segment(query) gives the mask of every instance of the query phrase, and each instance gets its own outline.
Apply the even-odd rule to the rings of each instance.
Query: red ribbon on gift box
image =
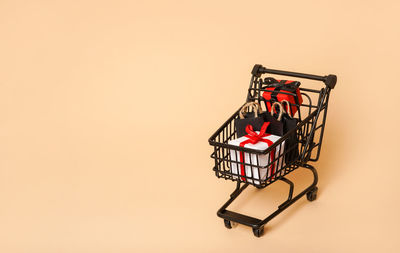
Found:
[[[287,88],[292,88],[294,82],[296,81],[284,80],[276,80],[277,83],[274,83],[270,85],[265,89],[268,90],[264,92],[262,96],[264,97],[266,103],[267,109],[270,113],[273,101],[270,101],[274,98],[279,102],[286,100],[291,104],[291,116],[293,117],[295,113],[296,113],[298,109],[296,105],[301,105],[303,101],[299,88],[298,88],[293,92],[297,95],[295,96],[290,94],[280,93],[281,92],[292,93],[287,90]],[[284,105],[286,111],[288,111],[287,105]]]
[[[270,146],[274,143],[272,141],[267,139],[263,139],[263,137],[266,137],[272,135],[270,134],[265,133],[270,123],[271,122],[265,122],[262,126],[261,130],[260,131],[258,135],[253,129],[252,125],[247,125],[245,131],[249,134],[244,136],[248,139],[244,141],[239,144],[240,147],[244,147],[247,144],[252,143],[250,144],[255,144],[259,142],[264,142],[268,144],[268,146]],[[245,176],[244,155],[243,152],[240,152],[241,174],[243,176]],[[271,176],[273,179],[273,177],[275,173],[275,162],[273,162],[270,167],[271,169]],[[275,158],[275,149],[273,149],[270,153],[270,160],[271,162],[276,159]],[[247,180],[243,177],[240,178],[244,181],[246,181]],[[250,153],[249,156],[251,155]]]

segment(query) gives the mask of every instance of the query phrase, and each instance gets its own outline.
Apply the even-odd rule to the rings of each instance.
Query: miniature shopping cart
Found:
[[[303,104],[290,104],[297,107],[296,117],[298,121],[297,127],[288,132],[265,150],[258,150],[232,145],[227,142],[237,138],[234,122],[239,116],[239,109],[210,137],[209,143],[214,149],[211,156],[215,162],[213,170],[218,178],[236,181],[236,188],[232,193],[229,200],[218,210],[217,215],[224,220],[225,226],[230,229],[233,222],[252,227],[254,235],[260,237],[263,233],[264,225],[288,207],[305,195],[309,201],[315,201],[317,194],[317,184],[318,178],[316,169],[308,163],[318,161],[320,154],[327,113],[330,91],[335,87],[337,79],[336,75],[319,76],[278,70],[268,69],[258,64],[253,67],[251,80],[246,102],[269,102],[261,95],[265,92],[271,92],[262,85],[264,74],[270,74],[322,81],[325,85],[320,89],[300,88]],[[287,183],[289,187],[288,199],[278,206],[277,210],[264,219],[255,218],[226,209],[250,184],[258,188],[264,188],[278,180]],[[294,183],[285,177],[285,176],[300,167],[308,169],[313,173],[314,179],[311,185],[297,195],[293,197]],[[239,161],[231,157],[232,152],[245,152],[257,155],[267,154],[277,148],[284,151],[275,156],[270,156],[267,165],[261,166],[257,162]],[[232,163],[238,166],[250,166],[257,172],[239,176],[232,171]],[[298,141],[291,146],[285,145],[285,141],[295,133]],[[294,149],[298,149],[297,159],[286,159],[286,156]],[[265,178],[256,177],[250,174],[260,175],[263,169]],[[297,93],[287,93],[287,91],[279,91],[277,92],[297,96]],[[277,163],[279,166],[270,166]],[[273,173],[269,170],[274,167]]]

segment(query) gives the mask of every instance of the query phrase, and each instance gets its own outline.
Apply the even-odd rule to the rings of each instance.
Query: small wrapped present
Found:
[[[256,184],[260,184],[260,180],[265,180],[270,177],[272,180],[284,165],[283,152],[284,142],[281,143],[283,144],[279,145],[270,152],[266,154],[257,155],[230,149],[231,169],[234,178],[240,177],[241,181],[245,181]],[[246,128],[247,135],[234,140],[229,141],[228,144],[243,147],[250,148],[256,150],[265,150],[278,140],[279,140],[280,136],[265,133],[270,122],[265,122],[260,131],[253,131],[252,125],[248,125]]]
[[[266,90],[262,95],[265,100],[265,103],[268,111],[271,112],[272,103],[276,102],[280,102],[286,99],[291,105],[290,111],[292,118],[298,110],[297,106],[301,105],[303,101],[299,88],[300,82],[296,81],[282,80],[278,80],[269,77],[264,79],[262,88]],[[284,108],[288,111],[288,108]]]

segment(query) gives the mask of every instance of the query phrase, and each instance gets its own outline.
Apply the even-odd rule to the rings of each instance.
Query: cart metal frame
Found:
[[[215,162],[214,170],[217,177],[238,182],[228,201],[218,210],[217,214],[220,218],[224,219],[224,223],[227,228],[232,228],[231,222],[235,222],[252,228],[253,232],[256,237],[260,237],[263,233],[264,227],[268,222],[305,195],[309,201],[314,201],[317,196],[318,186],[317,188],[318,176],[316,169],[308,163],[318,161],[320,154],[325,126],[330,92],[335,86],[338,78],[334,75],[322,76],[270,69],[265,68],[261,65],[257,64],[253,67],[251,79],[246,102],[253,101],[266,101],[260,93],[269,91],[263,88],[262,74],[270,74],[314,80],[323,82],[326,86],[319,90],[304,88],[300,88],[301,94],[307,101],[300,105],[295,105],[298,109],[297,117],[299,121],[297,127],[293,129],[283,136],[266,150],[259,151],[247,148],[229,145],[228,141],[236,138],[236,133],[233,122],[238,116],[239,109],[209,138],[209,144],[214,147],[214,151],[211,156]],[[263,219],[256,218],[228,210],[227,208],[250,184],[260,189],[265,187],[278,180],[289,184],[289,191],[287,200],[280,204],[274,212]],[[251,161],[251,157],[249,163],[235,161],[230,159],[230,150],[235,150],[252,154],[266,154],[280,145],[280,150],[284,150],[280,155],[273,160],[269,159],[267,166],[258,166],[258,156],[256,161]],[[312,183],[305,189],[293,197],[294,183],[284,176],[300,167],[311,170],[314,178]],[[258,175],[261,175],[259,170],[265,169],[269,170],[272,163],[277,164],[277,170],[272,176],[262,179],[253,175],[240,176],[233,174],[230,168],[231,163],[235,163],[238,165],[248,166],[258,169]],[[299,150],[299,154],[296,160],[288,163],[283,162],[286,154],[295,148]],[[294,147],[283,146],[286,139],[295,133],[299,141],[298,146]],[[312,102],[311,94],[318,95],[317,103]],[[306,107],[306,116],[302,118],[301,107]],[[278,91],[278,93],[290,94],[296,97],[296,94]],[[319,138],[315,138],[316,134],[319,130]]]

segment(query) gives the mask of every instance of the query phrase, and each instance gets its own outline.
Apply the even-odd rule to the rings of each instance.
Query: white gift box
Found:
[[[252,180],[255,179],[259,179],[264,180],[268,177],[274,177],[277,173],[284,165],[283,153],[284,141],[275,148],[274,157],[273,157],[276,161],[267,167],[270,157],[272,151],[266,154],[250,154],[247,152],[242,152],[235,150],[230,149],[231,163],[231,173],[238,176],[233,176],[233,178],[241,177],[242,181],[246,179],[242,176],[251,177],[247,178],[247,182],[256,184],[260,184],[260,180]],[[256,150],[265,150],[272,145],[267,143],[263,141],[259,141],[255,144],[249,143],[245,144],[244,147]],[[244,136],[237,139],[231,140],[227,144],[238,146],[250,138]],[[269,135],[265,137],[261,139],[268,140],[273,143],[279,140],[280,136],[273,135]],[[250,165],[244,165],[236,162],[243,162]],[[241,159],[240,153],[243,153],[242,157],[243,161],[239,160]],[[255,132],[259,135],[259,130]],[[259,167],[250,166],[252,165],[258,166]],[[275,158],[279,157],[279,159]]]

